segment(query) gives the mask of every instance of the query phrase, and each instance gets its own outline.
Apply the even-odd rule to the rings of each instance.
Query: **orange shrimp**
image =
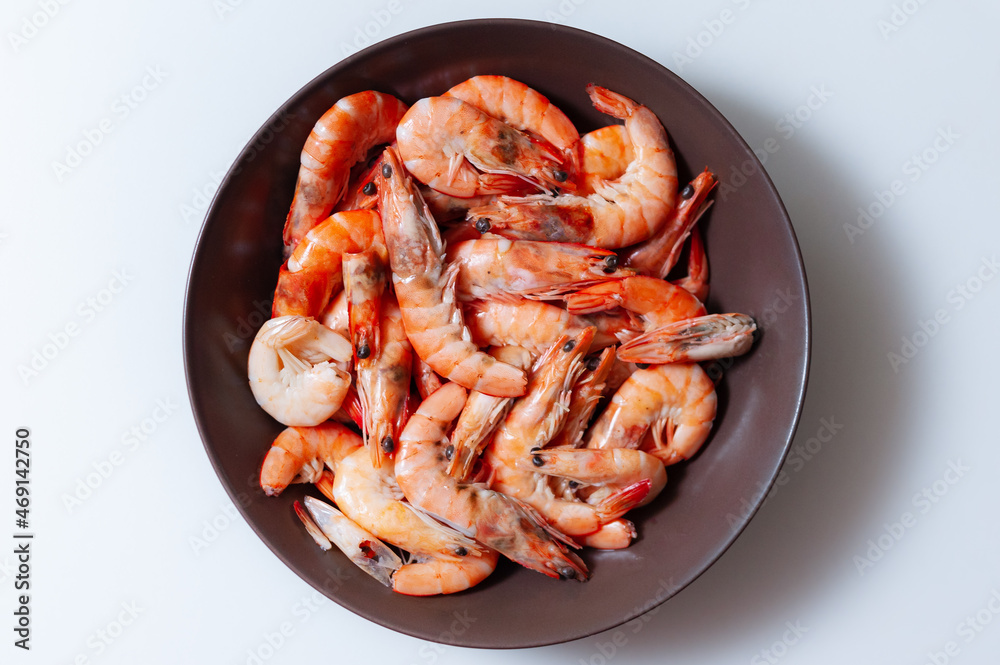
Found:
[[[329,215],[347,187],[351,168],[365,157],[370,149],[380,144],[392,142],[397,126],[408,107],[393,96],[373,91],[364,91],[342,98],[316,122],[301,152],[299,173],[294,196],[286,221],[283,234],[286,256],[290,255],[300,240],[314,227]]]
[[[517,129],[543,139],[562,152],[567,153],[580,138],[578,131],[566,115],[543,95],[520,81],[505,76],[491,75],[479,75],[471,78],[450,88],[443,96],[458,98]]]
[[[396,132],[399,153],[409,172],[419,181],[443,193],[457,197],[468,197],[487,194],[509,193],[523,188],[524,184],[553,188],[565,185],[568,175],[562,168],[560,156],[509,125],[454,97],[428,97],[416,102],[401,120]]]
[[[326,422],[312,427],[288,427],[276,437],[263,462],[260,475],[260,486],[268,496],[277,496],[298,477],[303,482],[315,482],[323,472],[324,466],[335,471],[340,462],[352,453],[362,447],[362,439],[358,434],[338,422]]]
[[[381,244],[361,252],[344,254],[342,258],[343,268],[344,291],[347,297],[350,338],[353,344],[356,361],[379,355],[380,348],[380,330],[379,323],[382,299],[389,269],[386,248]]]
[[[649,432],[652,436],[652,445],[648,452],[668,464],[690,458],[708,438],[716,414],[717,400],[713,382],[696,363],[654,365],[646,369],[638,369],[623,383],[586,435],[586,448],[639,448]]]
[[[580,196],[586,196],[595,192],[602,182],[615,180],[624,174],[628,166],[635,158],[635,153],[624,126],[615,124],[600,128],[582,136],[577,146],[580,169],[576,193]]]
[[[448,247],[446,255],[448,262],[458,266],[457,288],[459,297],[464,300],[494,299],[515,303],[519,298],[548,299],[597,283],[633,275],[633,271],[619,268],[617,255],[610,251],[576,244],[515,240],[489,234],[478,239],[463,241]]]
[[[446,432],[451,422],[459,415],[466,401],[466,390],[456,383],[448,383],[425,400],[410,419],[404,429],[395,463],[396,478],[408,501],[468,533],[479,542],[498,551],[518,563],[551,577],[586,580],[589,574],[584,563],[564,546],[565,536],[556,532],[539,516],[523,503],[477,483],[469,484],[458,482],[446,472],[444,449],[448,444]]]
[[[385,246],[380,218],[377,212],[368,209],[335,213],[306,234],[298,244],[294,252],[280,270],[272,308],[272,316],[296,315],[305,316],[319,316],[331,297],[342,284],[342,254],[359,252],[372,248]]]
[[[379,188],[383,225],[392,271],[392,277],[406,332],[415,352],[438,374],[465,387],[496,396],[517,396],[524,393],[527,378],[522,370],[500,362],[480,350],[472,341],[455,297],[455,281],[458,269],[444,267],[444,250],[437,226],[393,149],[385,150],[381,182]]]
[[[627,246],[650,238],[662,228],[676,204],[677,182],[676,164],[665,131],[653,112],[622,95],[591,84],[587,88],[596,109],[623,120],[636,157],[617,181],[595,181],[596,192],[586,197],[573,194],[502,197],[494,204],[471,209],[466,217],[482,232],[489,230],[515,238],[579,243],[613,249]]]

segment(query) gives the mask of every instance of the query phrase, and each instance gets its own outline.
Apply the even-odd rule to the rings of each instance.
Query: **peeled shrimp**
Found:
[[[384,248],[385,243],[382,232],[381,221],[377,212],[369,210],[360,210],[335,213],[307,233],[280,271],[272,308],[272,316],[281,316],[294,314],[302,316],[319,316],[342,283],[342,260],[345,253],[361,252],[370,248]]]
[[[524,393],[526,381],[524,371],[500,362],[480,350],[473,342],[455,298],[456,267],[445,271],[443,259],[444,249],[437,227],[410,178],[406,175],[394,150],[390,148],[385,151],[382,178],[379,188],[384,231],[389,253],[393,282],[407,335],[415,352],[438,374],[463,386],[496,396],[517,396]]]
[[[350,342],[311,318],[296,316],[284,316],[266,321],[256,336],[249,352],[248,371],[250,387],[257,402],[267,413],[283,424],[289,426],[313,426],[325,421],[340,408],[351,382],[350,374],[335,365],[332,361],[347,362],[351,357]]]
[[[468,197],[487,194],[509,193],[523,188],[525,183],[541,187],[557,188],[567,180],[567,173],[561,168],[561,156],[531,140],[522,132],[455,97],[427,97],[416,102],[401,120],[396,132],[399,154],[409,172],[419,181],[443,193],[457,197]]]
[[[334,475],[332,493],[339,507],[349,518],[381,539],[409,552],[416,562],[403,565],[392,577],[394,591],[410,595],[427,595],[458,592],[474,585],[492,573],[497,561],[497,554],[454,529],[439,523],[407,503],[390,467],[376,468],[365,450],[345,458]]]
[[[566,115],[543,95],[520,81],[505,76],[481,75],[470,78],[450,89],[442,96],[458,98],[517,129],[542,138],[564,153],[570,150],[579,139],[579,133]]]
[[[617,256],[614,252],[576,244],[514,240],[490,234],[479,239],[462,241],[447,248],[447,260],[458,267],[457,289],[462,300],[495,299],[515,302],[520,298],[548,299],[597,283],[633,275],[634,271],[619,269]]]
[[[283,236],[287,256],[310,230],[327,217],[344,193],[348,183],[351,167],[365,157],[370,149],[380,144],[391,142],[396,134],[396,128],[407,109],[406,105],[393,96],[373,91],[365,91],[342,98],[316,122],[301,152],[299,173],[294,196],[285,224]]]
[[[576,555],[568,551],[544,520],[519,501],[481,485],[460,483],[446,473],[443,450],[448,445],[446,431],[452,420],[460,414],[466,399],[466,390],[456,383],[448,383],[425,400],[404,428],[395,463],[396,480],[411,502],[468,533],[478,541],[496,550],[520,564],[552,577],[585,580],[588,576],[587,568]]]
[[[624,247],[650,238],[662,228],[676,204],[677,176],[675,160],[662,125],[651,110],[617,93],[591,84],[587,89],[596,108],[602,112],[625,120],[625,127],[636,156],[621,177],[613,181],[594,182],[595,193],[585,197],[573,194],[502,197],[494,204],[471,209],[467,217],[482,231],[489,230],[516,238],[578,243],[607,248]]]
[[[690,458],[700,447],[708,437],[716,414],[717,400],[713,382],[697,364],[665,364],[637,370],[623,383],[587,434],[586,443],[587,448],[639,448],[649,432],[653,445],[646,451],[668,464]]]

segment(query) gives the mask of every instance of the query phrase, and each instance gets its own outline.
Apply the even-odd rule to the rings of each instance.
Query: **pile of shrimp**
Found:
[[[501,555],[550,577],[585,581],[590,574],[577,549],[626,549],[638,534],[627,512],[652,501],[666,485],[666,466],[691,458],[708,438],[716,413],[715,385],[698,363],[742,354],[751,347],[756,323],[744,314],[708,314],[708,262],[696,223],[708,208],[716,178],[707,169],[681,190],[667,132],[650,108],[593,83],[585,89],[596,109],[618,121],[581,137],[569,118],[541,93],[504,76],[476,76],[435,97],[420,99],[410,106],[388,94],[368,90],[342,98],[319,119],[303,147],[296,189],[283,231],[286,259],[279,272],[272,313],[252,342],[248,365],[250,387],[259,405],[288,428],[275,439],[263,461],[259,483],[268,495],[278,495],[292,482],[312,483],[332,503],[310,496],[294,507],[310,535],[325,550],[336,544],[357,566],[397,592],[412,595],[450,594],[472,587],[492,573]],[[667,281],[682,256],[687,256],[687,275]]]

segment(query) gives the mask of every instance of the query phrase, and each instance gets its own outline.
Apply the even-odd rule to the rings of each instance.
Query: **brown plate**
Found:
[[[603,37],[559,25],[519,20],[477,20],[430,26],[381,42],[335,65],[300,90],[271,117],[241,154],[221,185],[205,221],[192,262],[186,296],[184,343],[188,388],[200,434],[219,478],[251,526],[274,553],[302,578],[345,608],[391,629],[425,639],[463,646],[502,648],[539,646],[580,638],[622,624],[664,601],[700,575],[730,546],[756,510],[775,477],[793,437],[804,395],[809,363],[809,312],[806,279],[793,229],[778,194],[748,146],[715,108],[678,77],[651,59]],[[667,128],[676,152],[682,186],[706,165],[723,178],[735,167],[749,174],[716,193],[716,204],[704,221],[711,271],[710,312],[742,311],[756,317],[764,330],[750,354],[731,363],[719,388],[720,406],[716,429],[702,452],[686,465],[670,468],[668,488],[654,503],[633,515],[641,535],[627,551],[583,553],[594,574],[587,583],[552,580],[505,561],[484,584],[455,596],[412,598],[395,594],[359,571],[338,552],[325,553],[315,546],[293,514],[292,503],[308,491],[295,485],[278,498],[266,498],[256,485],[261,461],[281,426],[255,404],[246,377],[247,349],[267,314],[282,257],[281,231],[295,185],[299,153],[314,122],[339,98],[369,88],[391,93],[410,103],[438,93],[471,76],[488,73],[507,74],[536,88],[564,110],[583,133],[611,122],[591,107],[584,86],[593,81],[650,106]]]

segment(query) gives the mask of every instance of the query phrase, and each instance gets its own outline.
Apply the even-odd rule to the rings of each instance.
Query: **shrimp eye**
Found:
[[[366,183],[362,189],[362,192],[366,195],[372,195],[376,193],[377,189],[376,185],[375,185],[374,181],[370,181]]]
[[[694,192],[693,187],[689,184],[681,191],[681,196],[684,200],[691,198]]]
[[[458,556],[465,556],[469,553],[468,552],[466,548],[460,546],[455,550],[455,554]]]
[[[388,164],[383,164],[381,171],[383,177],[388,179],[392,177],[392,167]]]
[[[490,230],[491,226],[491,221],[487,218],[480,218],[475,223],[475,227],[477,231],[481,233],[485,233]]]
[[[565,182],[568,177],[568,173],[564,171],[560,170],[554,170],[553,175],[554,179],[558,182]]]
[[[446,447],[444,452],[445,458],[450,461],[454,454],[454,445],[450,445]]]
[[[574,480],[569,480],[568,485],[571,489],[575,489],[579,487],[580,483]]]
[[[561,349],[565,352],[571,352],[575,348],[576,342],[575,340],[568,340]]]
[[[592,356],[587,358],[586,362],[586,366],[587,370],[592,371],[596,370],[600,364],[600,356]]]
[[[604,261],[607,266],[602,270],[606,273],[610,273],[613,272],[618,268],[619,264],[619,258],[615,253],[606,257]]]
[[[640,369],[644,370],[649,368],[651,366],[647,363],[639,363],[636,365],[638,369]]]
[[[558,572],[559,576],[564,579],[574,579],[576,576],[576,571],[572,567],[566,566],[559,569]]]
[[[359,359],[365,359],[370,356],[371,352],[370,348],[367,342],[363,342],[358,348],[356,354]]]
[[[540,457],[536,455],[532,457],[532,462],[536,467],[540,467],[544,465],[545,464],[544,460]]]
[[[385,436],[380,443],[382,450],[386,453],[391,453],[394,449],[394,444],[393,439],[389,436]]]

